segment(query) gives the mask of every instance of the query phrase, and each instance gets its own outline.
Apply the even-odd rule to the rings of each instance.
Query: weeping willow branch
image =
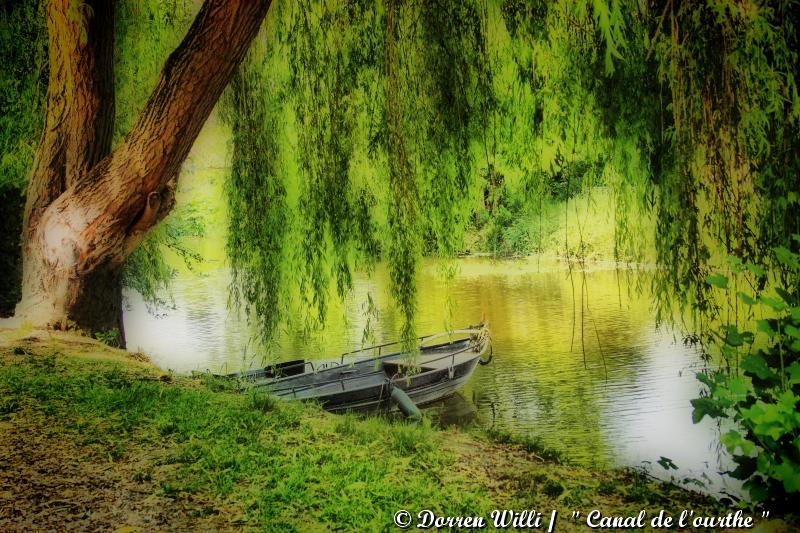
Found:
[[[229,248],[236,265],[239,299],[252,307],[269,337],[292,304],[309,310],[311,328],[324,322],[331,294],[341,299],[352,292],[354,273],[385,259],[391,275],[391,294],[401,315],[401,336],[413,339],[418,263],[422,256],[454,257],[463,247],[465,231],[479,210],[494,216],[508,190],[524,190],[525,213],[540,215],[538,243],[542,244],[541,208],[551,200],[561,202],[600,186],[609,187],[614,201],[614,256],[618,264],[644,261],[651,246],[660,268],[652,274],[661,318],[669,319],[676,305],[705,315],[713,311],[704,279],[711,265],[727,252],[757,261],[768,261],[770,248],[798,232],[798,127],[796,14],[781,3],[768,3],[768,9],[750,11],[736,4],[717,17],[708,5],[567,0],[499,3],[488,0],[392,0],[382,5],[367,1],[306,0],[284,4],[269,25],[269,47],[257,52],[274,58],[256,67],[234,109],[234,166],[242,179],[232,179],[231,209],[242,214]],[[246,229],[263,213],[267,221],[259,230]],[[250,252],[246,241],[259,242]]]
[[[386,24],[385,102],[388,139],[387,152],[389,167],[389,187],[391,191],[389,217],[390,240],[388,249],[392,293],[402,313],[401,335],[406,349],[415,349],[415,332],[414,317],[416,306],[416,276],[420,245],[418,237],[418,192],[413,169],[410,162],[403,117],[401,83],[401,58],[397,43],[400,35],[399,22],[401,12],[399,0],[390,0],[387,11]]]
[[[252,51],[233,78],[224,102],[224,115],[231,128],[233,141],[231,170],[225,185],[229,215],[227,250],[232,273],[231,292],[231,303],[236,306],[243,306],[256,323],[258,335],[267,344],[273,339],[282,314],[288,307],[285,270],[287,233],[293,219],[287,205],[287,193],[279,162],[280,153],[277,135],[280,128],[279,104],[269,91],[264,90],[272,81],[265,75],[263,62],[258,58],[257,51]]]
[[[666,275],[656,280],[655,288],[662,302],[672,302],[702,318],[714,316],[721,310],[705,280],[712,269],[724,268],[723,258],[731,256],[776,272],[786,286],[797,286],[800,281],[775,261],[771,251],[777,246],[792,247],[791,236],[800,230],[800,222],[796,216],[800,183],[798,81],[798,13],[785,2],[769,2],[754,10],[747,4],[734,4],[720,11],[710,4],[667,3],[664,9],[670,25],[655,41],[654,48],[662,79],[670,91],[673,124],[667,132],[675,155],[675,168],[662,174],[657,204],[659,259]]]
[[[381,4],[327,0],[305,0],[284,5],[270,21],[270,32],[261,40],[270,44],[255,51],[232,85],[228,117],[234,131],[233,171],[228,188],[232,222],[228,249],[234,273],[234,300],[245,305],[258,324],[263,340],[270,339],[290,307],[306,309],[306,332],[324,325],[332,289],[340,300],[352,294],[354,270],[370,271],[378,258],[387,261],[391,279],[391,296],[402,317],[399,335],[410,344],[416,336],[413,323],[417,304],[416,276],[423,252],[451,258],[461,249],[477,182],[472,145],[481,135],[479,110],[492,110],[492,82],[484,29],[487,23],[476,3],[445,0]],[[262,57],[269,50],[276,58],[267,63]]]

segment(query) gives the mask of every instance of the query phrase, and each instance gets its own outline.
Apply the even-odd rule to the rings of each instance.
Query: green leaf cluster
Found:
[[[27,177],[33,162],[36,146],[44,119],[44,106],[46,99],[48,71],[47,60],[47,36],[44,13],[44,2],[30,0],[19,4],[3,3],[0,7],[0,55],[3,59],[3,67],[0,71],[0,189],[13,189],[21,192],[27,183]]]
[[[776,288],[776,296],[751,295],[741,291],[737,295],[746,306],[751,306],[764,317],[755,321],[756,331],[742,331],[734,324],[723,325],[716,333],[717,343],[727,365],[719,370],[701,373],[696,376],[706,387],[705,395],[692,401],[694,422],[698,422],[706,416],[719,420],[731,419],[736,425],[721,436],[721,442],[732,456],[736,467],[729,474],[735,478],[743,480],[753,502],[777,510],[788,510],[800,491],[800,300],[796,291]],[[708,284],[718,289],[727,289],[733,281],[721,274],[714,274],[707,277]],[[785,249],[776,252],[782,261],[793,266],[800,256]],[[739,274],[751,269],[741,268]]]

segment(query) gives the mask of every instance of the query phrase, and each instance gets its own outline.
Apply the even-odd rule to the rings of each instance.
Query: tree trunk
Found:
[[[45,131],[29,186],[23,233],[23,287],[16,315],[36,325],[64,326],[70,321],[92,332],[121,326],[120,271],[125,260],[151,228],[166,216],[173,204],[174,180],[196,137],[244,55],[268,10],[270,0],[206,0],[181,44],[166,61],[161,77],[132,130],[112,153],[108,153],[113,115],[113,79],[109,73],[113,62],[113,28],[105,23],[113,19],[113,0],[86,2],[91,9],[79,10],[83,19],[76,22],[74,12],[69,12],[70,0],[53,0],[47,9],[51,67]]]
[[[71,185],[86,177],[95,165],[110,153],[114,119],[113,49],[114,45],[114,0],[93,0],[78,7],[69,0],[51,0],[47,6],[49,76],[45,127],[29,184],[23,224],[23,271],[22,300],[17,308],[17,314],[34,323],[48,323],[64,327],[68,319],[82,323],[87,323],[67,315],[59,316],[51,315],[39,306],[44,303],[45,290],[55,299],[54,285],[44,280],[58,276],[42,261],[41,252],[33,246],[35,235],[47,207]],[[121,293],[118,283],[102,291],[110,294],[106,302],[95,302],[96,308],[111,311],[100,321],[95,321],[93,329],[110,329],[119,326],[121,311],[120,305]],[[68,303],[79,299],[78,295],[85,292],[74,282],[70,288],[72,295],[61,294],[62,307],[75,309],[77,305]],[[76,310],[78,317],[86,316],[88,310]],[[110,272],[105,276],[90,276],[99,279],[113,277]]]

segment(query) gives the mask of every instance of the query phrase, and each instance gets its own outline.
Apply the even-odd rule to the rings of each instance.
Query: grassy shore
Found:
[[[587,530],[584,517],[591,509],[622,515],[664,509],[676,513],[685,508],[716,515],[729,512],[714,501],[669,485],[658,484],[635,472],[590,470],[562,464],[532,447],[494,440],[475,432],[436,429],[425,423],[417,426],[381,418],[332,415],[314,405],[278,402],[263,394],[234,392],[221,381],[163,374],[140,354],[131,354],[75,334],[0,330],[0,531],[158,531],[258,530],[279,531],[394,531],[393,514],[403,508],[415,515],[424,508],[442,515],[488,515],[493,508],[560,512],[555,531]],[[578,521],[571,518],[573,509],[582,512]]]

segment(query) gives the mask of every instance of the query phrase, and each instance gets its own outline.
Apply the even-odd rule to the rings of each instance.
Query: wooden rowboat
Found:
[[[290,361],[251,371],[227,376],[247,381],[251,386],[260,387],[281,399],[314,400],[330,411],[390,410],[398,407],[405,412],[414,405],[422,405],[439,400],[453,393],[468,381],[478,364],[487,364],[491,359],[491,345],[488,330],[484,325],[419,338],[417,354],[401,351],[399,341],[370,347],[344,354],[337,360],[315,365],[303,360]],[[405,400],[413,402],[410,408]]]

